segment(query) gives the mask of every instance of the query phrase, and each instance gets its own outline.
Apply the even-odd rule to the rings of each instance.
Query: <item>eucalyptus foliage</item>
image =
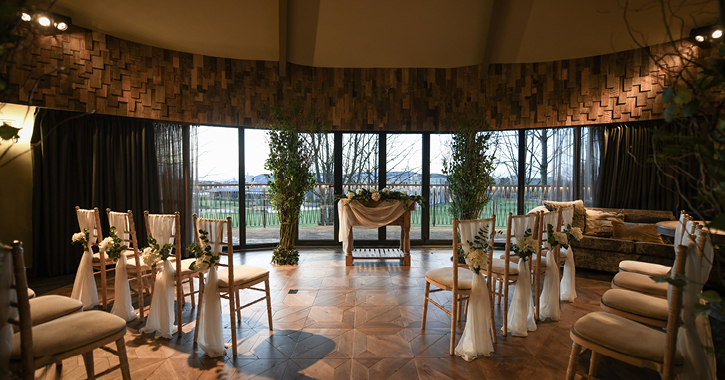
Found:
[[[268,117],[268,127],[272,129],[267,134],[270,151],[269,156],[265,163],[265,169],[272,173],[267,175],[269,190],[268,196],[272,208],[278,212],[280,223],[280,241],[273,253],[272,263],[283,265],[294,265],[298,263],[299,254],[295,247],[295,236],[301,206],[305,199],[306,193],[313,188],[316,181],[314,175],[309,171],[312,164],[313,153],[302,130],[306,129],[309,131],[315,127],[315,123],[304,123],[310,120],[302,117],[303,111],[299,103],[295,103],[287,109],[276,107],[272,108]]]
[[[487,124],[476,119],[461,118],[451,120],[456,129],[449,143],[450,156],[443,159],[443,172],[447,177],[452,200],[451,205],[452,214],[462,220],[477,219],[484,208],[491,198],[489,188],[495,183],[491,175],[495,169],[495,158],[492,152],[497,143]]]

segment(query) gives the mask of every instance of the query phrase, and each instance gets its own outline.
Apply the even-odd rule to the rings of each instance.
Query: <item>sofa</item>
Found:
[[[586,227],[582,228],[584,235],[581,240],[572,242],[571,246],[574,253],[576,267],[616,273],[619,269],[619,262],[623,260],[632,260],[648,262],[671,266],[674,261],[674,249],[672,237],[662,236],[664,244],[648,242],[616,239],[611,237],[588,236]],[[587,208],[585,210],[612,212],[623,214],[625,223],[654,224],[661,221],[676,220],[671,211],[644,210],[611,208]],[[544,208],[540,206],[531,211]],[[582,203],[578,204],[583,207]]]

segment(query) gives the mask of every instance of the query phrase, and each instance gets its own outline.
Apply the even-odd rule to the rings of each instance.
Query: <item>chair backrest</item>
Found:
[[[547,240],[548,236],[548,225],[552,225],[554,231],[561,231],[561,216],[562,210],[560,209],[556,211],[547,212],[543,212],[541,216],[539,225],[537,238],[539,247],[546,245],[547,248],[551,249],[554,247],[550,247]]]
[[[513,216],[510,212],[508,216],[505,248],[505,263],[508,263],[512,251],[513,245],[517,239],[523,238],[526,231],[531,230],[531,237],[535,239],[538,232],[540,213],[537,213]],[[504,265],[504,277],[508,277],[508,265]]]
[[[159,246],[163,246],[164,244],[171,243],[174,247],[169,254],[171,256],[176,256],[176,276],[179,277],[181,273],[181,261],[182,257],[181,242],[180,215],[178,211],[173,214],[151,214],[146,210],[144,214],[147,235],[156,239]]]
[[[108,208],[107,209],[107,215],[110,227],[116,227],[116,235],[122,240],[122,244],[133,250],[136,268],[141,268],[141,264],[138,243],[132,211],[130,209],[126,212],[115,212]]]
[[[572,225],[573,221],[574,213],[574,206],[568,206],[560,208],[561,215],[560,218],[561,230],[565,229],[568,225]]]
[[[682,240],[684,236],[687,229],[686,228],[687,222],[692,218],[682,209],[675,231],[674,240],[674,245],[675,249],[682,244]]]
[[[668,379],[672,378],[677,341],[678,330],[681,323],[680,315],[682,307],[682,295],[683,289],[669,284],[668,289],[668,301],[669,308],[666,335],[665,350],[665,356],[663,362],[663,379]],[[672,277],[684,274],[687,255],[697,254],[697,245],[694,241],[686,245],[680,245],[676,247],[676,254],[675,261],[672,272]]]
[[[462,246],[464,253],[468,253],[469,247],[467,241],[473,241],[479,230],[483,228],[486,233],[490,236],[488,243],[493,248],[495,231],[495,214],[492,217],[487,219],[461,220],[460,222],[457,218],[453,217],[453,284],[454,292],[457,293],[458,283],[458,266],[468,267],[467,265],[459,264],[458,261],[459,255],[458,248]],[[487,273],[491,273],[492,265],[492,255],[489,253],[487,264]],[[461,242],[458,241],[460,231]]]
[[[8,297],[10,308],[6,310],[8,312],[7,319],[7,323],[14,325],[19,326],[21,351],[21,368],[24,379],[33,379],[35,374],[34,351],[32,337],[32,323],[30,313],[29,297],[24,263],[22,243],[19,241],[14,241],[12,246],[4,246],[0,245],[0,260],[3,264],[3,271],[7,268],[12,267],[12,276],[2,272],[4,285],[10,285],[10,289],[1,289]],[[7,351],[8,360],[10,355]],[[17,314],[18,318],[14,318]],[[12,345],[8,348],[12,349]]]
[[[78,205],[75,208],[81,233],[85,227],[88,231],[89,235],[87,248],[90,250],[92,246],[96,246],[103,240],[100,222],[99,209],[96,207],[90,210],[86,209],[81,209]]]
[[[196,245],[201,246],[200,233],[200,229],[208,232],[208,236],[209,243],[212,247],[212,252],[216,255],[220,255],[220,260],[216,265],[228,267],[228,280],[231,287],[234,282],[234,276],[232,228],[232,221],[230,216],[225,219],[216,219],[198,218],[196,214],[193,214],[193,222],[195,234],[195,239]],[[222,255],[227,257],[226,263],[221,259]],[[222,248],[226,246],[227,250],[226,254]]]

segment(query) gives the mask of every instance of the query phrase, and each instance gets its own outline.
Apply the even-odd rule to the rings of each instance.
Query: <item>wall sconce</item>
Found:
[[[33,9],[31,10],[25,10],[20,13],[20,19],[27,24],[32,30],[41,34],[53,34],[66,31],[71,24],[71,18],[46,11]]]
[[[712,25],[691,29],[690,36],[699,47],[709,47],[713,45],[722,41],[723,31],[722,26],[718,25]]]

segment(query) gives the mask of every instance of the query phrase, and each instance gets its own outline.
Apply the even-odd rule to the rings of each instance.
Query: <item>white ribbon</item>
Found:
[[[116,266],[114,282],[114,302],[111,313],[116,315],[122,318],[128,322],[137,318],[138,316],[134,311],[130,290],[130,285],[128,280],[126,251],[121,252]],[[128,234],[123,231],[127,231],[128,221],[127,222],[128,213],[112,212],[109,215],[109,226],[115,227],[117,236],[122,239],[127,239]]]
[[[540,307],[539,320],[544,321],[547,317],[557,322],[560,318],[560,305],[559,301],[560,291],[559,286],[560,282],[559,275],[559,264],[554,254],[554,250],[557,246],[551,247],[545,237],[543,243],[548,249],[549,254],[547,258],[547,265],[545,269],[544,281],[540,298]],[[558,213],[552,212],[543,214],[543,223],[544,235],[548,237],[548,225],[552,225],[555,232],[558,221]]]
[[[513,336],[520,336],[524,337],[528,335],[528,331],[536,331],[535,311],[531,288],[531,273],[528,261],[535,256],[530,256],[527,260],[519,259],[518,266],[518,279],[515,287],[514,296],[508,310],[507,318],[509,322],[508,326],[508,330]],[[513,238],[518,239],[523,238],[527,230],[533,231],[534,223],[537,217],[533,214],[522,218],[513,218],[512,225]],[[503,326],[502,330],[505,336],[507,331],[503,331]]]
[[[218,281],[217,266],[213,265],[206,277],[206,284],[204,285],[204,295],[200,307],[200,315],[196,325],[199,330],[197,343],[208,356],[213,357],[223,356],[225,352],[221,311],[222,313],[220,296],[218,288]],[[199,218],[197,221],[197,237],[199,228],[208,232],[208,237],[213,237],[210,241],[212,248],[212,252],[216,257],[221,251],[221,246],[222,234],[225,230],[226,221]]]
[[[97,242],[97,235],[95,227],[95,210],[86,210],[80,209],[76,211],[81,233],[84,228],[88,230],[89,236],[86,246],[87,250],[84,252],[77,271],[71,295],[71,298],[81,301],[85,310],[91,309],[98,304],[98,293],[93,273],[93,256],[91,248],[91,244]]]
[[[156,338],[162,337],[171,339],[178,329],[174,323],[175,319],[174,310],[175,272],[174,265],[168,260],[163,260],[163,266],[157,274],[148,319],[145,327],[139,330],[144,333],[155,333]],[[165,215],[149,215],[149,228],[151,236],[155,238],[160,248],[164,245],[172,242],[175,224],[173,216]]]
[[[575,267],[574,254],[570,244],[570,246],[566,251],[566,256],[563,274],[560,284],[560,300],[568,302],[574,302],[577,296],[576,289]]]

